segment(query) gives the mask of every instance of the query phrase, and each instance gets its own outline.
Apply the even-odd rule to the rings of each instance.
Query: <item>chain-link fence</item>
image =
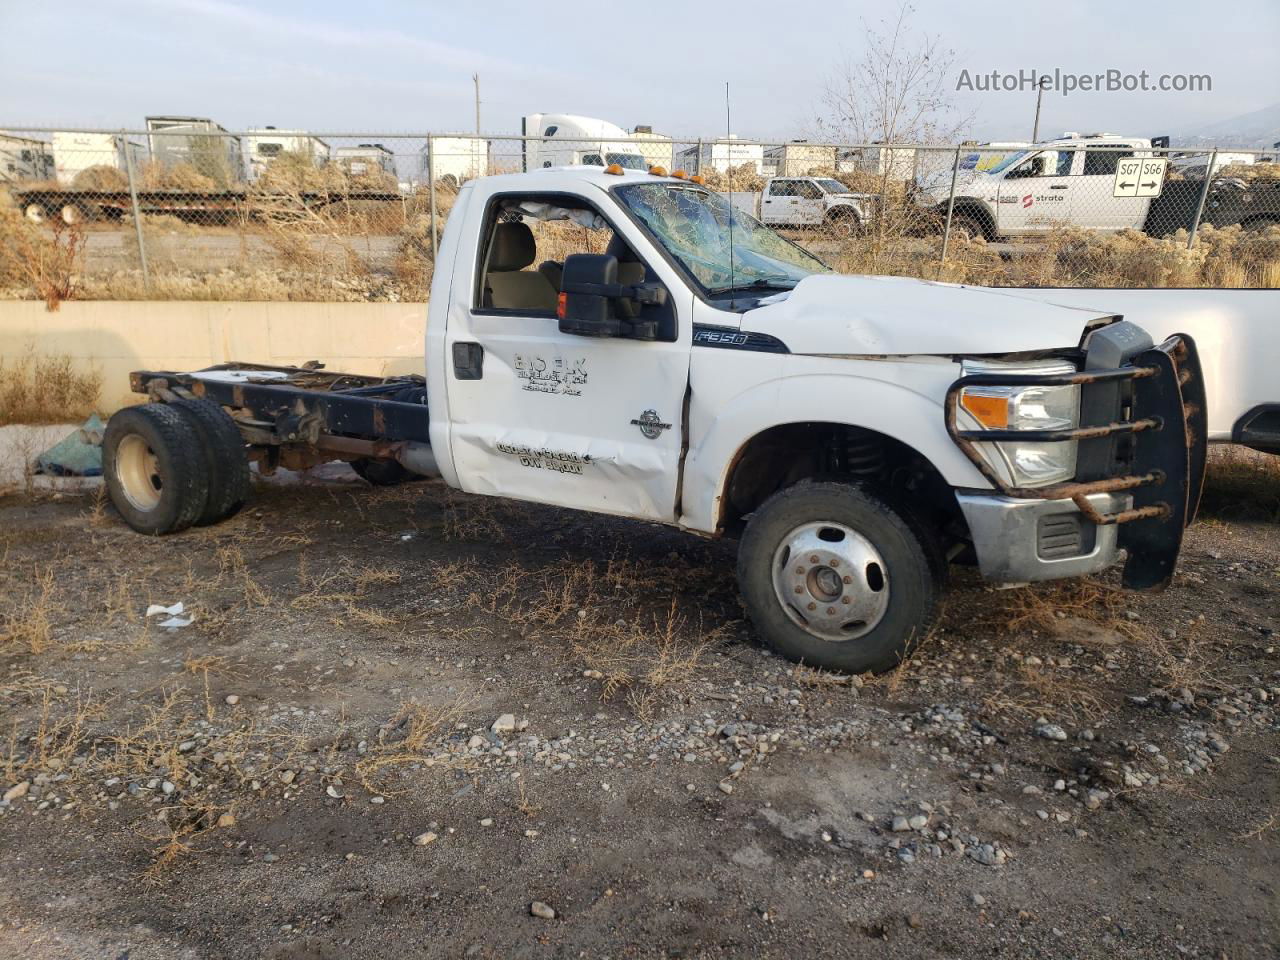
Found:
[[[640,129],[624,138],[600,138],[548,128],[540,136],[325,134],[267,128],[234,133],[206,121],[150,117],[145,131],[13,130],[0,136],[0,295],[54,297],[61,293],[86,298],[425,300],[439,238],[460,184],[477,177],[577,164],[684,172],[843,272],[895,274],[973,283],[1025,286],[1280,286],[1280,166],[1268,151],[1172,148],[1110,135],[1074,136],[1036,145],[1014,142],[979,145],[773,143],[726,137],[678,140]]]

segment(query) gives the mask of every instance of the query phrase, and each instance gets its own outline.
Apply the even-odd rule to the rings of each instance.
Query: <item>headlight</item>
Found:
[[[962,429],[1007,431],[1073,429],[1079,424],[1080,386],[1032,386],[968,386],[961,391],[957,411],[958,424]],[[997,442],[977,442],[977,448],[994,470],[1005,476],[1011,486],[1040,487],[1072,479],[1076,470],[1077,441],[1053,442],[1028,442],[1005,440]],[[1076,373],[1076,366],[1067,361],[1009,362],[965,360],[962,365],[964,375],[986,374],[1055,375]]]

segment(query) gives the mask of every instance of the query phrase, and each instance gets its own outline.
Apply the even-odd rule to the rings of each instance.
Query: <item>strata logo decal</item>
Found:
[[[1024,195],[1021,201],[1023,208],[1029,208],[1033,205],[1034,199],[1032,195]]]
[[[639,427],[642,435],[648,439],[657,439],[664,430],[670,429],[672,425],[661,420],[656,410],[647,409],[639,417],[630,421],[631,425]]]
[[[538,470],[546,470],[568,475],[582,475],[584,466],[590,466],[592,462],[590,455],[540,448],[533,448],[525,445],[500,443],[496,444],[499,452],[516,457],[522,467]]]
[[[513,365],[518,380],[524,381],[522,389],[526,391],[567,396],[580,396],[589,378],[585,369],[586,357],[575,360],[557,356],[549,360],[539,356],[524,356],[516,354],[513,358]]]

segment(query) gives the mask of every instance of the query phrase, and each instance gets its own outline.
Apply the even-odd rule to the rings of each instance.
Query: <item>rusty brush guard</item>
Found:
[[[948,433],[984,477],[1005,496],[1024,499],[1071,499],[1085,516],[1095,524],[1123,524],[1118,543],[1128,551],[1122,581],[1130,589],[1161,589],[1172,577],[1185,528],[1194,518],[1199,502],[1205,469],[1207,425],[1204,384],[1194,341],[1183,333],[1136,355],[1117,368],[1044,375],[985,373],[963,377],[952,385],[945,400]],[[956,423],[960,394],[968,386],[1065,386],[1080,385],[1084,404],[1085,390],[1116,389],[1117,401],[1110,420],[1067,429],[1029,430],[963,430]],[[1012,487],[993,469],[976,444],[1001,441],[1105,443],[1107,468],[1098,475],[1040,487]],[[1115,513],[1101,513],[1086,499],[1092,494],[1132,491],[1133,506]]]

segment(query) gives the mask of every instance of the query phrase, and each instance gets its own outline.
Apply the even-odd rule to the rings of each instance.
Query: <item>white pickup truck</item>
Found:
[[[136,371],[130,387],[155,401],[115,413],[104,437],[104,472],[112,502],[133,529],[155,535],[225,518],[248,496],[250,459],[262,472],[344,458],[374,484],[431,474],[468,493],[545,503],[672,525],[705,537],[740,537],[736,576],[759,634],[783,655],[812,665],[854,671],[891,669],[929,632],[949,561],[974,563],[992,582],[1025,582],[1097,572],[1127,553],[1122,582],[1135,589],[1166,585],[1199,498],[1205,455],[1205,406],[1197,353],[1191,338],[1176,335],[1157,345],[1139,327],[1105,311],[1053,305],[1016,295],[901,278],[834,275],[818,260],[693,181],[612,167],[558,168],[468,181],[457,195],[439,250],[426,320],[426,377],[376,378],[238,363],[195,372]],[[539,262],[551,243],[565,258]]]
[[[1144,228],[1152,202],[1151,196],[1112,196],[1117,166],[1126,159],[1155,159],[1151,140],[1104,134],[1083,136],[1069,134],[1061,138],[1006,153],[998,163],[987,169],[961,169],[956,177],[951,229],[954,235],[991,240],[1007,237],[1037,235],[1067,225],[1102,231]],[[916,204],[935,213],[939,221],[945,217],[953,181],[950,170],[930,178],[915,193]]]
[[[777,227],[798,228],[824,226],[836,231],[851,232],[869,222],[873,213],[873,199],[871,195],[854,192],[840,181],[830,177],[775,177],[767,180],[760,195],[758,217],[765,224]]]

